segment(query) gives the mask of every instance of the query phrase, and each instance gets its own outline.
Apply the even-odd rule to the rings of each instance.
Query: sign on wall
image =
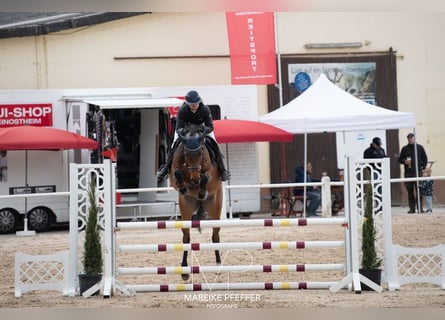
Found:
[[[329,80],[340,88],[356,97],[369,103],[375,105],[376,89],[376,79],[375,75],[376,69],[376,62],[358,62],[356,63],[319,63],[297,64],[289,64],[288,69],[290,90],[291,94],[291,100],[300,94],[310,86],[315,81],[316,81],[321,73],[325,74]]]
[[[226,13],[226,17],[230,51],[231,69],[232,84],[276,84],[276,72],[274,20],[274,14],[271,12],[234,12]]]
[[[53,126],[53,111],[52,104],[48,103],[44,104],[0,104],[0,127],[8,127],[28,125],[37,126]]]

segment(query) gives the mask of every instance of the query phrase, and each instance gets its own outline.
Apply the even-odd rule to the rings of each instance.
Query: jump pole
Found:
[[[132,285],[126,285],[130,288],[138,292],[164,292],[187,291],[203,291],[226,290],[278,290],[301,289],[327,289],[333,286],[336,282],[247,282],[245,283],[205,283],[199,284],[195,283],[185,284],[178,284]]]
[[[296,272],[319,271],[341,271],[345,270],[345,264],[289,264],[287,265],[235,265],[203,266],[198,266],[178,267],[174,266],[166,267],[121,267],[117,269],[118,274],[125,275],[156,274],[192,274],[209,273],[232,272],[254,272],[259,273],[282,272]]]
[[[166,252],[189,251],[223,250],[239,249],[254,250],[268,250],[279,249],[283,250],[290,249],[328,248],[344,248],[345,242],[341,240],[339,241],[285,241],[263,242],[235,242],[213,243],[183,243],[161,244],[143,244],[121,245],[117,247],[119,251],[124,252]]]
[[[276,227],[299,226],[324,225],[340,225],[346,227],[348,223],[347,219],[343,218],[289,218],[287,219],[255,219],[243,220],[239,219],[235,220],[204,220],[182,221],[162,221],[140,222],[118,222],[117,225],[116,231],[135,229],[171,229],[194,228],[208,228],[219,227],[223,228],[234,227]]]

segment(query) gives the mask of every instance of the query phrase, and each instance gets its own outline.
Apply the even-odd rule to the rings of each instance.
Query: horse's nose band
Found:
[[[188,171],[194,171],[201,172],[202,165],[201,167],[201,165],[195,166],[187,166],[187,164],[186,163],[182,164],[187,168]]]

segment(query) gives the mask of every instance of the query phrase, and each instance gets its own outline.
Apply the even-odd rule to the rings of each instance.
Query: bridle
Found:
[[[190,166],[185,162],[184,161],[183,165],[189,172],[193,172],[193,171],[197,172],[201,172],[202,166],[201,164],[199,165]],[[201,158],[202,156],[203,151],[202,149],[204,144],[202,142],[199,147],[199,148],[192,150],[188,149],[186,145],[184,143],[184,148],[185,150],[193,155],[197,155],[197,153],[201,153]]]
[[[187,170],[191,172],[195,171],[197,172],[201,172],[202,166],[203,165],[193,166],[187,166],[187,164],[186,163],[182,164],[187,168]]]
[[[205,135],[203,132],[200,136],[196,137],[188,137],[188,138],[182,135],[179,135],[181,141],[184,149],[186,151],[192,155],[195,156],[199,153],[203,154],[203,150],[205,139]],[[186,162],[184,162],[183,165],[189,172],[201,172],[202,166],[203,165],[188,166]]]
[[[191,176],[193,172],[195,172],[199,175],[199,179],[197,180],[191,178],[190,177],[189,182],[192,186],[192,190],[196,188],[200,185],[201,181],[201,176],[202,164],[203,158],[202,160],[203,149],[202,151],[203,144],[202,144],[200,149],[196,150],[193,155],[199,156],[198,153],[202,154],[201,155],[201,164],[190,166],[192,165],[187,165],[187,161],[184,162],[183,165],[189,173]],[[189,150],[184,146],[185,151],[189,152]],[[187,156],[184,157],[187,158]]]

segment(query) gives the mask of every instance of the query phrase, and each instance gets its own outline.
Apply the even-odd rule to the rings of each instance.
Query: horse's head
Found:
[[[205,139],[205,134],[202,126],[192,124],[180,131],[178,131],[178,136],[180,140],[184,146],[185,150],[194,155],[198,154],[204,143]]]
[[[206,135],[203,131],[202,126],[191,125],[180,132],[178,132],[178,136],[183,146],[184,152],[184,165],[190,175],[190,180],[194,185],[198,185],[200,181],[203,158],[204,146],[205,139]]]

